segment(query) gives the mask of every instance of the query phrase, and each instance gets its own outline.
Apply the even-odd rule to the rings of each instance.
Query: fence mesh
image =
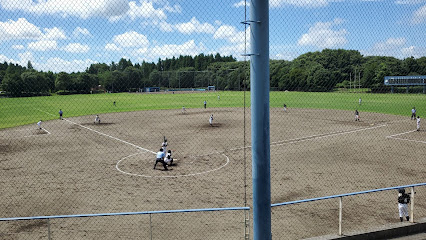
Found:
[[[250,16],[251,1],[169,1],[165,0],[115,1],[104,0],[82,1],[0,1],[0,164],[2,196],[0,200],[0,218],[65,215],[252,206],[250,92],[250,68],[249,57],[251,44],[250,35]],[[275,203],[424,182],[425,130],[419,125],[425,112],[426,47],[424,43],[425,1],[342,1],[270,0],[269,5],[270,86],[271,200]],[[1,221],[0,238],[9,239],[131,239],[251,239],[252,219],[243,211],[224,211],[19,221]],[[338,198],[320,201],[272,208],[272,237],[280,239],[297,239],[336,233],[338,229]],[[344,198],[343,232],[357,231],[399,222],[396,190]],[[416,195],[415,218],[426,217],[425,191],[420,187]],[[158,152],[167,138],[166,152],[171,149],[173,163],[165,167],[161,161],[154,167]],[[397,85],[384,84],[384,76],[410,76]]]

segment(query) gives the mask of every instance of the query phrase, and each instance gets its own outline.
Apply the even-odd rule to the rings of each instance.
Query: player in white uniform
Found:
[[[164,162],[170,166],[172,166],[173,162],[173,158],[171,156],[171,150],[168,150],[168,151],[165,158],[164,157]]]
[[[101,122],[99,115],[96,115],[94,122],[95,124],[98,123],[100,124]]]
[[[417,121],[416,119],[417,123],[417,131],[420,131],[420,116],[417,116]]]
[[[213,126],[213,114],[212,114],[209,119],[209,122],[210,126]]]
[[[168,144],[167,140],[164,136],[164,140],[162,144],[162,148],[164,153],[166,153],[166,151]]]
[[[358,110],[355,110],[355,121],[360,121],[359,117],[359,113]]]
[[[185,106],[183,106],[182,109],[182,114],[185,114],[186,112]]]
[[[37,121],[37,125],[39,129],[42,129],[41,124],[42,124],[42,120],[41,119],[38,123]]]
[[[416,110],[414,106],[411,111],[412,115],[411,113],[411,120],[416,119]]]

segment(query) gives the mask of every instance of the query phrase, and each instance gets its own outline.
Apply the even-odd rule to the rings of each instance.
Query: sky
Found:
[[[240,60],[249,60],[242,54],[250,52],[250,25],[240,23],[250,19],[250,1],[232,0],[138,0],[134,1],[124,0],[0,0],[0,62],[11,62],[26,66],[29,60],[36,70],[59,72],[72,72],[85,71],[92,63],[105,63],[118,62],[121,58],[130,59],[132,63],[151,62],[183,55],[214,54],[219,53],[223,56],[231,55]],[[426,0],[269,0],[269,33],[270,59],[291,60],[304,53],[326,49],[341,49],[356,50],[365,56],[391,56],[402,59],[409,57],[417,58],[426,56]]]

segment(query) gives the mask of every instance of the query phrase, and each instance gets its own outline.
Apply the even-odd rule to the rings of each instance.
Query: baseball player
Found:
[[[41,119],[38,123],[37,121],[37,125],[39,129],[42,129],[41,124],[42,124],[42,120]]]
[[[94,122],[95,124],[98,123],[100,124],[101,122],[99,115],[96,115]]]
[[[361,97],[360,99],[359,97],[359,105],[361,105],[362,101]]]
[[[417,121],[416,119],[417,123],[417,131],[420,131],[420,116],[417,116]]]
[[[209,119],[209,122],[210,126],[213,126],[213,114],[212,114]]]
[[[162,147],[161,147],[164,153],[165,153],[168,145],[167,139],[165,137],[164,135],[164,137],[163,140],[164,138],[162,145]]]
[[[206,110],[207,103],[205,99],[204,102],[204,107]]]
[[[287,112],[287,105],[285,104],[283,105],[284,111],[285,112]]]
[[[185,114],[186,112],[185,106],[183,106],[182,109],[182,114]]]
[[[160,148],[160,149],[157,153],[157,159],[155,161],[154,168],[155,170],[155,168],[159,162],[163,164],[164,170],[167,170],[165,171],[170,170],[167,167],[166,161],[165,163],[164,160],[164,153],[162,148]]]
[[[170,166],[172,166],[173,162],[173,158],[171,156],[171,150],[168,150],[168,151],[165,158],[164,157],[164,162]]]
[[[416,119],[416,110],[414,106],[411,111],[411,120]]]
[[[63,112],[60,108],[59,112],[59,116],[60,120],[63,120]]]
[[[406,217],[406,220],[409,221],[408,208],[408,204],[410,201],[410,197],[409,195],[405,193],[405,189],[404,188],[400,188],[398,191],[398,205],[400,221],[402,222],[403,221],[403,217]]]
[[[359,117],[359,113],[358,110],[355,110],[355,121],[360,121]]]

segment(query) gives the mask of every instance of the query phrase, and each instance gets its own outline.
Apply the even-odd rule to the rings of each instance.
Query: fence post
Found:
[[[343,197],[339,197],[339,231],[338,235],[341,236],[342,234],[342,201]]]
[[[50,220],[48,217],[47,221],[48,227],[48,240],[51,240],[51,233],[50,224]]]
[[[152,240],[153,239],[152,236],[152,222],[151,215],[153,214],[149,214],[150,224],[150,239]]]
[[[413,223],[414,223],[414,200],[415,194],[414,187],[415,186],[411,187],[411,202],[410,217],[410,222]]]

